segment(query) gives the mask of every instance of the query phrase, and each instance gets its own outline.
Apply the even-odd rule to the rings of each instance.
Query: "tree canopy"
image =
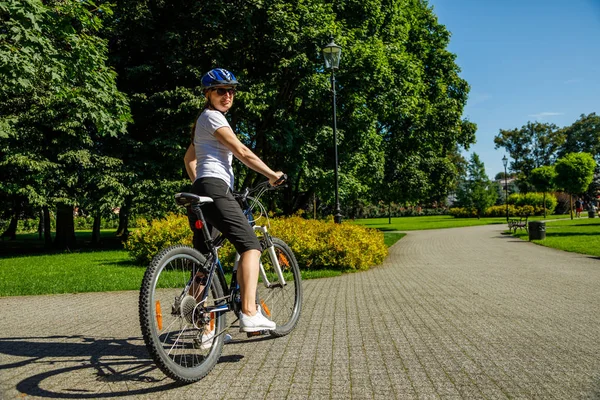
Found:
[[[86,202],[93,209],[100,210],[108,204],[118,205],[123,184],[118,178],[122,161],[114,156],[115,139],[125,134],[130,115],[126,97],[117,89],[115,72],[107,65],[107,42],[96,35],[101,26],[101,15],[110,14],[110,8],[95,5],[89,1],[67,1],[9,0],[0,2],[0,61],[0,172],[4,178],[0,184],[1,195],[13,203],[15,212],[26,204],[31,207],[44,208],[65,204],[72,205]]]
[[[99,210],[109,209],[120,203],[123,216],[131,212],[158,215],[174,208],[172,193],[189,187],[182,160],[195,117],[205,104],[199,81],[204,73],[217,66],[233,71],[243,85],[227,118],[242,141],[274,168],[286,171],[292,181],[278,207],[287,214],[305,206],[313,194],[326,210],[333,205],[333,149],[331,75],[322,62],[321,47],[333,37],[343,48],[341,67],[336,71],[340,198],[344,209],[359,201],[393,200],[397,202],[440,201],[455,184],[459,171],[455,162],[458,148],[468,148],[475,140],[476,125],[461,118],[470,89],[448,48],[450,35],[425,0],[408,0],[324,3],[316,0],[293,2],[286,0],[200,2],[189,0],[175,0],[167,2],[119,0],[112,8],[105,2],[78,1],[0,0],[1,17],[5,27],[0,29],[0,59],[4,60],[1,87],[2,172],[11,177],[0,189],[5,199],[21,196],[33,208],[76,204]],[[237,187],[249,185],[257,176],[236,163]]]

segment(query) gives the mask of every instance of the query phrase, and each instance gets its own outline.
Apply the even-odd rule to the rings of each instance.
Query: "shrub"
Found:
[[[517,215],[521,217],[526,217],[530,216],[535,215],[535,209],[533,206],[529,205],[524,205],[520,207],[517,207]]]
[[[292,249],[302,269],[364,270],[381,263],[387,255],[387,249],[381,232],[352,224],[336,224],[332,221],[307,220],[298,216],[270,219],[270,233],[286,242]],[[192,245],[192,234],[185,216],[170,214],[164,219],[148,222],[144,220],[138,220],[139,228],[128,239],[125,245],[131,256],[140,262],[147,263],[163,248],[177,244]],[[227,243],[220,251],[219,255],[223,264],[230,267],[235,254],[234,247]]]
[[[499,205],[495,206],[492,206],[487,208],[485,214],[486,217],[505,217],[506,215],[506,209],[507,209],[506,205]],[[513,217],[517,215],[517,208],[513,205],[509,204],[508,207],[508,213],[509,217]]]
[[[456,218],[470,218],[477,217],[477,213],[476,210],[464,208],[465,207],[455,207],[449,209],[449,214],[455,217]]]
[[[509,205],[515,205],[517,208],[525,206],[530,206],[534,209],[531,215],[543,215],[544,197],[542,193],[531,193],[523,194],[519,193],[515,193],[508,196],[508,201]],[[558,202],[556,197],[551,193],[546,193],[546,210],[548,214],[552,214],[556,207]]]
[[[139,218],[136,222],[138,229],[132,232],[125,244],[125,248],[136,261],[146,264],[150,262],[152,259],[160,250],[173,245],[179,244],[192,245],[192,234],[186,216],[170,213],[165,218],[154,220],[150,222],[143,218]]]
[[[282,218],[271,219],[271,234],[282,239],[292,248],[301,268],[312,269],[361,270],[367,269],[371,266],[380,264],[387,255],[387,248],[384,243],[383,234],[379,231],[352,224],[335,224],[331,219],[327,221],[308,220],[295,216]]]
[[[571,197],[569,194],[561,192],[556,192],[552,194],[557,198],[557,206],[555,209],[555,213],[558,214],[566,214],[570,212],[570,201]]]

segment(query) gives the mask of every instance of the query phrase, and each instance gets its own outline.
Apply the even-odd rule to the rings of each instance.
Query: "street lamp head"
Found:
[[[508,160],[505,154],[502,159],[503,165],[506,169],[508,161]]]
[[[325,67],[329,69],[338,69],[341,56],[341,47],[334,42],[333,37],[331,37],[331,42],[322,48],[323,55],[325,60]]]

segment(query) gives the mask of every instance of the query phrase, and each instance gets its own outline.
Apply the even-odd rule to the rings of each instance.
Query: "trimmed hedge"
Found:
[[[509,195],[507,203],[510,205],[514,205],[517,207],[529,206],[533,207],[535,215],[543,215],[544,198],[543,193],[530,193],[524,194],[517,193]],[[547,214],[552,214],[554,211],[558,203],[557,198],[551,193],[546,193],[545,199],[546,203],[546,208]]]
[[[535,215],[542,216],[544,212],[543,206],[544,200],[542,193],[529,193],[525,194],[511,194],[508,198],[508,205],[509,217],[522,217]],[[506,216],[506,205],[489,206],[484,212],[483,217],[502,217]],[[458,207],[449,209],[449,213],[456,218],[472,218],[477,217],[476,211]],[[557,204],[557,199],[552,193],[546,193],[546,212],[549,216],[553,213]]]
[[[388,253],[382,232],[352,224],[336,224],[332,221],[308,220],[298,216],[270,219],[270,233],[286,242],[294,252],[301,269],[365,270],[372,266],[381,264]],[[192,235],[186,216],[170,214],[165,218],[149,222],[143,219],[138,220],[138,229],[130,235],[125,245],[131,256],[139,262],[147,263],[163,248],[177,244],[192,245]],[[235,254],[233,247],[228,242],[219,252],[222,263],[230,266]]]

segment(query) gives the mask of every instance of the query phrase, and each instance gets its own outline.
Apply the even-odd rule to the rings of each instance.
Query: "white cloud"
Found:
[[[542,120],[543,120],[549,117],[564,115],[564,113],[558,112],[543,112],[536,114],[531,114],[527,116],[532,117],[537,119]]]

